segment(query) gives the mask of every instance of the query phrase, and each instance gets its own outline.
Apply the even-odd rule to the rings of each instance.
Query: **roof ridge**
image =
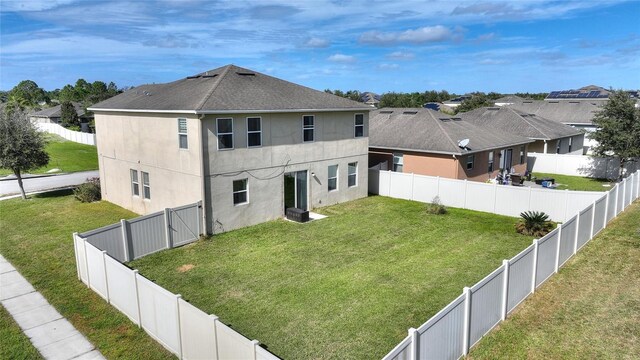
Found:
[[[452,140],[448,133],[444,128],[442,125],[440,120],[435,118],[435,117],[432,112],[427,109],[427,112],[431,118],[437,125],[444,134],[451,144],[453,145],[454,149],[458,149],[459,147],[457,143]],[[447,115],[448,119],[452,117]]]
[[[526,119],[527,118],[520,113],[524,113],[524,112],[511,108],[508,109],[510,110],[514,113],[521,119],[541,134],[549,139],[553,138],[547,134],[536,126]],[[532,115],[537,117],[537,115],[533,114]]]
[[[215,91],[220,83],[221,83],[223,78],[227,75],[233,64],[228,64],[230,65],[225,66],[221,73],[219,77],[212,86],[212,87],[209,91],[204,97],[202,101],[197,105],[195,110],[202,110],[203,107]]]

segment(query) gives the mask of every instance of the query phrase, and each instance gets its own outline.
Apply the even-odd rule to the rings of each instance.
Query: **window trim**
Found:
[[[392,163],[392,171],[394,172],[398,172],[396,169],[396,165],[398,165],[402,166],[402,171],[400,172],[404,172],[404,162],[403,155],[405,154],[398,152],[394,152],[392,155],[393,158]],[[396,162],[396,159],[399,159],[399,162]]]
[[[140,180],[138,175],[138,171],[134,169],[130,169],[131,189],[131,193],[133,197],[140,197]],[[135,182],[134,179],[134,173],[135,175]],[[136,190],[138,191],[134,191],[134,189]]]
[[[494,167],[495,157],[494,151],[490,151],[488,155],[488,172],[491,173],[494,171]]]
[[[357,162],[352,162],[347,164],[347,184],[348,188],[357,187],[358,185],[358,162],[356,161]],[[352,164],[354,164],[355,171],[353,174],[349,173],[349,170]],[[349,184],[349,180],[351,176],[354,176],[355,180],[353,185],[351,185]]]
[[[364,113],[357,113],[355,114],[354,115],[354,138],[364,137]],[[357,131],[358,127],[361,127],[362,129],[362,134],[361,136],[357,136]],[[362,124],[357,124],[357,118],[359,115],[362,116]]]
[[[304,143],[308,143],[315,142],[316,139],[315,134],[315,115],[302,115],[302,142]],[[311,117],[313,122],[313,123],[310,128],[305,128],[305,124],[304,123],[305,117]],[[311,130],[312,134],[312,140],[309,141],[305,141],[304,135],[305,131],[306,130]]]
[[[330,192],[338,191],[339,189],[339,169],[340,169],[338,164],[333,164],[335,165],[329,165],[327,169],[327,191]],[[330,174],[330,169],[331,167],[335,167],[336,171],[335,172],[335,177],[331,177]],[[330,189],[330,181],[331,179],[335,179],[335,187],[334,189]]]
[[[217,146],[217,150],[222,151],[233,150],[235,149],[234,132],[234,118],[232,117],[223,117],[221,118],[216,118],[216,132]],[[219,129],[218,124],[219,120],[231,120],[231,132],[229,133],[219,133]],[[231,147],[227,148],[220,148],[220,140],[219,136],[222,134],[223,135],[231,135],[232,145]]]
[[[262,127],[262,117],[260,116],[248,116],[250,117],[246,117],[246,121],[247,141],[247,148],[254,148],[261,147],[263,146]],[[258,145],[250,145],[249,142],[249,134],[254,134],[259,132],[260,136],[260,144]],[[259,126],[260,130],[258,131],[250,131],[249,128],[249,119],[259,119]]]
[[[466,170],[473,170],[475,166],[475,154],[471,154],[466,156]],[[471,162],[469,161],[470,159],[471,161]],[[471,167],[468,166],[472,165],[471,166]]]
[[[187,150],[189,149],[188,140],[188,126],[187,119],[185,118],[179,118],[177,119],[178,123],[178,140],[179,149],[182,150]],[[185,133],[181,132],[180,127],[180,120],[184,120],[185,127],[184,132]],[[181,146],[182,144],[180,140],[183,136],[184,136],[186,140],[186,147]]]
[[[143,189],[142,196],[144,200],[151,200],[150,187],[150,176],[148,172],[142,171],[141,170],[142,177],[142,181]],[[148,182],[145,185],[145,181],[144,179],[146,173]],[[145,190],[146,189],[148,189],[149,193],[149,196],[147,197]]]
[[[234,206],[239,206],[244,205],[249,203],[249,183],[248,178],[242,178],[244,179],[240,179],[234,180],[232,182],[232,201]],[[238,193],[242,193],[242,192],[246,193],[246,200],[243,202],[236,203],[235,200],[235,194]],[[245,186],[244,190],[236,191],[233,188],[234,183],[238,182],[239,181],[243,181],[245,182]]]

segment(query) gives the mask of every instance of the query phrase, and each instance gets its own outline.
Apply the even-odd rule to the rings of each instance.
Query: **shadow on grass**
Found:
[[[43,193],[35,194],[36,195],[31,195],[31,197],[36,198],[51,198],[62,197],[66,196],[73,195],[73,190],[75,189],[63,189],[59,190],[55,190]]]

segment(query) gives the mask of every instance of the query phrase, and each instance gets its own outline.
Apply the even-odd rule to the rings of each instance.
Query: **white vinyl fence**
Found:
[[[556,154],[528,153],[527,164],[528,170],[535,172],[587,177],[613,179],[618,179],[620,162],[618,158],[611,157],[603,158],[581,155]],[[626,164],[625,168],[625,173],[631,173],[639,169],[640,162],[637,161]]]
[[[34,123],[39,130],[58,135],[70,141],[83,144],[96,146],[96,138],[95,134],[80,132],[69,130],[57,124],[51,123]]]
[[[274,360],[278,358],[260,346],[258,340],[250,340],[219,321],[216,316],[207,314],[176,295],[158,285],[121,263],[122,259],[132,259],[175,245],[182,245],[197,239],[199,235],[180,234],[180,226],[188,227],[188,217],[184,223],[176,222],[175,218],[190,211],[193,215],[191,219],[199,224],[200,202],[127,221],[91,231],[83,234],[73,233],[78,278],[90,288],[124,314],[133,322],[142,328],[166,348],[181,359],[227,359]],[[165,235],[174,231],[174,235]]]
[[[416,329],[411,328],[407,337],[398,344],[383,360],[456,359],[468,354],[470,348],[499,323],[553,274],[557,273],[559,268],[613,219],[633,201],[639,197],[640,185],[640,172],[636,172],[607,192],[603,193],[579,210],[573,211],[569,219],[541,239],[535,239],[531,245],[509,260],[504,260],[502,265],[486,277],[471,287],[465,287],[462,294],[430,319]],[[422,193],[414,187],[403,188],[410,184],[405,177],[403,182],[396,182],[394,194],[406,196],[408,192]],[[560,191],[558,200],[566,206],[567,195]],[[448,191],[455,186],[447,181],[443,191]],[[464,194],[457,197],[455,201],[466,203]],[[454,201],[454,194],[445,193],[448,201]],[[554,199],[550,197],[548,205],[553,206]],[[491,198],[485,194],[485,200],[490,202]],[[520,200],[514,200],[523,204],[527,202]]]

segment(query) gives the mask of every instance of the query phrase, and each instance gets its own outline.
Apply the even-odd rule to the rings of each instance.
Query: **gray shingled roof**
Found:
[[[509,134],[480,127],[456,117],[452,117],[430,109],[422,108],[384,108],[370,112],[369,133],[369,147],[380,148],[461,155],[533,142],[532,140],[516,135]],[[470,139],[467,149],[463,149],[458,146],[458,142],[464,139]]]
[[[30,116],[36,117],[53,118],[57,118],[61,117],[61,104],[53,107],[44,109],[40,111],[30,114]],[[77,114],[81,117],[85,115],[85,110],[82,104],[76,102],[72,102]]]
[[[115,110],[152,111],[184,111],[198,113],[210,113],[252,110],[260,111],[299,110],[358,110],[371,109],[367,105],[320,91],[312,89],[234,65],[229,65],[165,84],[142,85],[92,106],[90,110],[103,111]]]
[[[501,130],[509,133],[516,134],[537,140],[550,140],[582,134],[579,130],[569,126],[542,117],[517,110],[509,106],[501,107],[487,107],[479,108],[465,113],[457,114],[463,119],[486,129],[497,130]]]
[[[596,112],[600,109],[601,102],[575,101],[555,101],[533,100],[526,100],[507,105],[513,108],[528,113],[535,114],[541,117],[561,123],[566,124],[574,124],[591,125]]]

